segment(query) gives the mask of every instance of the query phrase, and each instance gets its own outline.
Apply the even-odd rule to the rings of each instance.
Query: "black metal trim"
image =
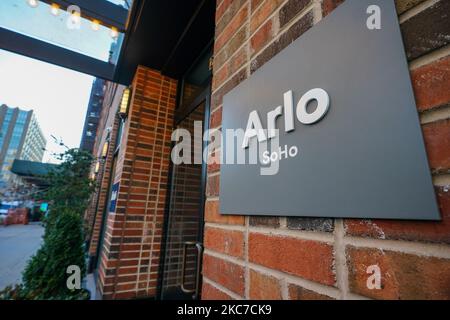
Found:
[[[184,119],[200,105],[200,103],[204,101],[206,96],[210,93],[211,89],[211,85],[208,85],[194,100],[191,104],[185,107],[183,107],[178,110],[177,111],[175,115],[175,126],[177,125]]]
[[[91,75],[108,80],[114,80],[115,66],[112,64],[98,60],[76,52],[27,36],[0,27],[0,48],[23,55],[36,59]]]
[[[202,0],[202,1],[198,6],[188,22],[180,37],[179,37],[177,42],[170,53],[168,58],[161,69],[163,73],[165,72],[167,67],[173,58],[186,35],[188,33],[191,26],[196,19],[199,13],[205,4],[205,3],[210,0]]]
[[[169,217],[173,176],[174,173],[172,161],[170,161],[168,177],[166,200],[165,209],[163,231],[161,246],[159,267],[157,283],[157,293],[156,295],[159,300],[163,300],[163,283],[167,241],[168,237]],[[194,101],[189,107],[176,110],[173,127],[175,128],[180,122],[192,112],[204,101],[205,103],[204,130],[209,130],[211,90],[211,83]],[[204,212],[206,197],[207,167],[207,163],[203,162],[202,167],[202,195],[200,209],[199,229],[197,241],[203,242],[204,222]],[[181,103],[182,90],[183,86],[179,81],[177,96],[177,106]],[[171,144],[171,151],[175,144],[173,141]],[[198,298],[201,296],[201,285],[200,287],[200,291]],[[208,144],[204,141],[203,148]],[[182,114],[184,118],[180,118]]]

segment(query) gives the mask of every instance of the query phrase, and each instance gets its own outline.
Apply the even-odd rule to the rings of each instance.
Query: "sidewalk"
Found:
[[[6,227],[0,225],[0,290],[9,285],[19,283],[21,279],[21,274],[28,260],[37,250],[41,244],[44,228],[38,224],[32,224],[28,225],[14,225]]]

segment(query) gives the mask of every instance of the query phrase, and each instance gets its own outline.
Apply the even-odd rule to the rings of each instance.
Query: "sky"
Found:
[[[92,85],[94,77],[8,52],[0,49],[0,104],[5,104],[11,107],[18,107],[25,110],[34,110],[38,121],[47,139],[47,151],[44,157],[44,162],[57,162],[50,153],[59,153],[65,150],[54,142],[53,135],[64,142],[68,147],[79,147]],[[103,61],[108,61],[111,45],[115,40],[111,38],[110,29],[102,26],[97,30],[92,30],[91,21],[82,19],[80,28],[73,29],[68,27],[68,21],[70,14],[61,10],[56,16],[50,14],[50,6],[42,2],[35,8],[30,7],[25,0],[0,0],[0,26],[4,28],[78,52]],[[124,0],[107,0],[117,4],[122,4]]]
[[[94,78],[90,76],[2,50],[0,50],[0,104],[5,104],[11,107],[18,107],[25,110],[34,110],[41,128],[47,139],[47,149],[52,152],[59,152],[64,150],[56,145],[50,135],[61,138],[68,147],[79,147],[92,85]],[[47,151],[43,162],[57,162]]]

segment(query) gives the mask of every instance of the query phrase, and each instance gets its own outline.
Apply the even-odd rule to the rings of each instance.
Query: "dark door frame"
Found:
[[[158,299],[163,300],[163,289],[164,273],[166,254],[166,247],[168,239],[169,230],[169,218],[171,198],[172,184],[174,170],[172,161],[170,161],[167,192],[165,210],[163,232],[161,247],[161,251],[158,276],[157,295]],[[211,83],[201,92],[190,105],[179,108],[175,113],[174,120],[174,128],[199,106],[203,102],[205,102],[205,111],[203,128],[203,132],[209,130],[211,91]],[[207,165],[203,160],[202,166],[201,193],[200,216],[198,229],[199,231],[197,241],[203,243],[204,223],[204,213],[206,197]],[[179,104],[181,103],[182,85],[180,85],[177,99]],[[203,141],[203,151],[207,147],[208,143]],[[197,266],[200,270],[199,276],[201,277],[201,270],[202,266],[201,264]],[[201,285],[200,287],[197,299],[201,296]],[[175,144],[172,141],[171,151]]]

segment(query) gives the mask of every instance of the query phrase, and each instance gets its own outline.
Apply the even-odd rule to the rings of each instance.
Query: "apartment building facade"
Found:
[[[99,119],[101,112],[103,103],[104,93],[105,81],[101,79],[95,79],[92,86],[91,94],[88,105],[82,135],[80,146],[81,149],[86,151],[93,152],[94,145],[96,138],[97,131]]]
[[[0,108],[0,122],[1,126],[0,139],[0,179],[3,183],[7,183],[12,176],[10,170],[15,159],[25,160],[37,162],[41,162],[43,158],[46,145],[46,139],[39,125],[33,110],[27,111],[2,105]]]
[[[92,170],[99,187],[85,218],[90,228],[90,271],[94,272],[99,296],[104,299],[154,298],[171,299],[450,299],[450,140],[449,111],[450,93],[449,2],[444,0],[357,1],[351,0],[218,0],[200,1],[191,7],[186,4],[184,20],[164,5],[155,8],[139,7],[141,17],[128,41],[136,45],[151,25],[165,31],[165,22],[155,17],[167,15],[187,22],[177,35],[165,34],[166,40],[174,36],[167,52],[137,46],[127,53],[141,56],[135,72],[121,86],[108,81],[94,152],[99,160]],[[243,101],[255,101],[272,90],[302,58],[301,51],[315,67],[296,79],[310,79],[309,89],[321,85],[331,97],[327,104],[320,104],[323,95],[316,96],[317,110],[326,105],[323,117],[316,117],[314,126],[295,127],[308,137],[308,130],[313,130],[312,145],[319,145],[310,165],[319,162],[320,147],[332,139],[336,144],[343,143],[331,136],[319,143],[323,124],[336,108],[346,109],[346,104],[339,104],[334,87],[319,82],[313,72],[343,75],[334,86],[345,86],[344,97],[356,94],[356,88],[348,85],[350,72],[363,73],[363,55],[372,52],[375,69],[383,69],[379,86],[367,91],[360,105],[371,104],[368,97],[388,95],[398,102],[413,92],[416,103],[407,103],[405,117],[396,117],[392,128],[388,116],[379,121],[379,132],[397,132],[402,139],[384,137],[376,150],[386,158],[375,156],[374,167],[363,171],[358,162],[346,166],[348,179],[355,174],[362,184],[354,186],[335,185],[340,173],[322,166],[320,197],[308,210],[302,208],[311,202],[300,194],[309,191],[295,180],[276,185],[278,191],[259,192],[259,200],[265,207],[252,200],[256,197],[247,186],[248,171],[233,171],[214,161],[174,164],[171,158],[175,128],[195,135],[195,123],[202,123],[202,130],[228,128],[238,121],[247,121],[236,107]],[[380,164],[397,164],[390,174],[394,180],[404,174],[406,189],[417,182],[419,171],[427,170],[420,185],[430,196],[404,197],[400,185],[386,185],[390,192],[381,198],[361,195],[360,190],[372,187]],[[381,50],[352,32],[344,35],[338,31],[345,28],[345,22],[359,23],[382,36],[385,27],[400,37],[381,40]],[[372,139],[363,133],[377,116],[378,110],[359,127],[360,118],[347,114],[351,136],[347,136],[346,144],[356,143],[362,151]],[[400,81],[405,84],[400,91],[376,91],[384,85],[393,86],[397,72],[408,75]],[[327,57],[337,64],[317,61],[327,50],[313,51],[322,41],[331,45]],[[416,147],[423,166],[411,166],[417,159],[398,161]],[[280,203],[277,192],[292,194],[287,184],[299,187],[300,193]],[[274,103],[283,104],[283,93],[296,90],[293,82],[278,93]],[[339,210],[328,209],[329,215],[319,213],[326,202],[334,203]],[[307,116],[317,111],[297,112],[298,120],[307,123]],[[306,169],[305,178],[312,187],[317,182]],[[297,164],[285,180],[304,169]],[[391,203],[400,204],[408,210],[392,210]],[[152,33],[145,38],[156,42],[162,39]],[[381,10],[381,25],[377,26],[377,5]],[[256,180],[264,190],[270,190],[270,184]],[[359,199],[360,213],[351,213]],[[304,92],[295,92],[295,103],[303,96]],[[358,159],[358,148],[348,152]],[[329,146],[335,153],[334,161],[338,162],[338,151]],[[256,112],[266,125],[265,114]],[[352,11],[360,14],[344,20]],[[415,209],[428,202],[428,209]],[[302,43],[312,46],[313,55]],[[396,111],[387,109],[387,115],[394,115]],[[360,83],[370,81],[370,73]],[[403,126],[410,122],[412,131]]]

